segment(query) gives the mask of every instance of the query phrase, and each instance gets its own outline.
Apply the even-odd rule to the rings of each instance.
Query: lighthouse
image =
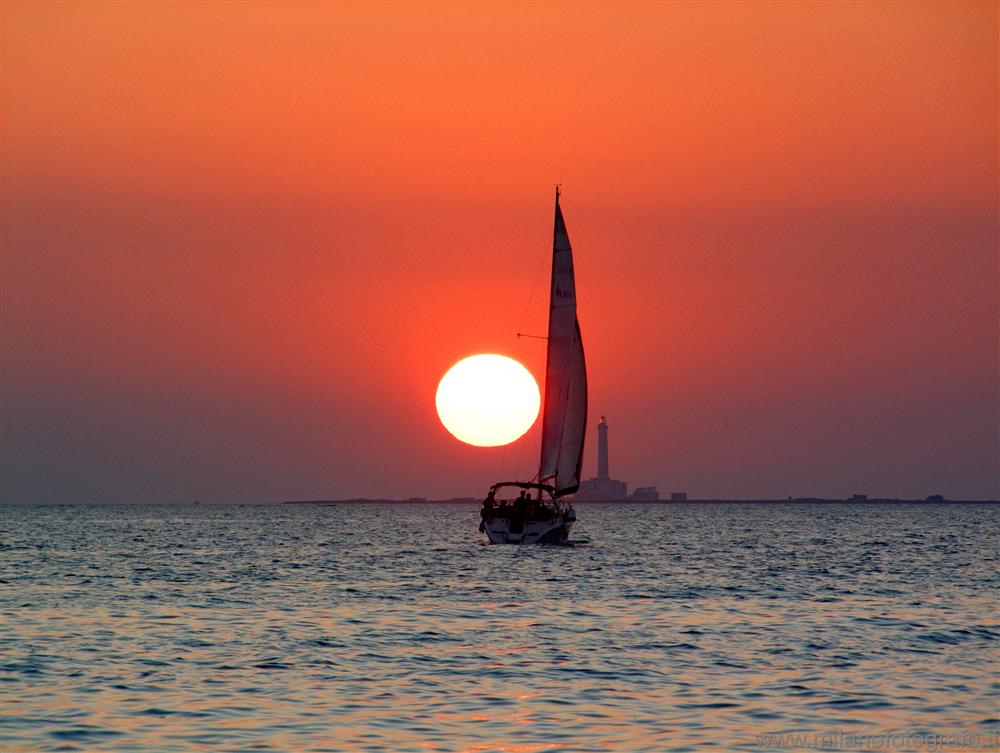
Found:
[[[608,427],[606,417],[602,415],[597,426],[598,432],[598,465],[597,478],[600,480],[609,480],[608,437]]]
[[[581,481],[579,490],[574,497],[579,501],[623,501],[627,499],[627,483],[610,478],[609,465],[608,425],[606,417],[602,415],[597,425],[598,441],[597,476],[588,480]]]

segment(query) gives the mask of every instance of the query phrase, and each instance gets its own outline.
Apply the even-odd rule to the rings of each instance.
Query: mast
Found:
[[[557,228],[560,211],[559,207],[560,189],[561,184],[557,183],[555,186],[555,215],[554,226],[553,249],[553,265],[552,274],[555,270],[554,263],[555,246],[556,242],[555,235]],[[545,452],[544,431],[545,413],[543,413],[543,437],[542,446],[540,450],[539,467],[537,478],[539,483],[544,483],[543,468],[545,460]],[[549,355],[549,350],[547,346],[546,361],[546,398],[547,396]],[[549,335],[551,335],[551,299],[550,302],[550,330]]]

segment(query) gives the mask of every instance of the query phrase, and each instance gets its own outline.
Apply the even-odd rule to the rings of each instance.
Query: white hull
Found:
[[[576,516],[569,512],[568,516],[558,515],[549,520],[541,521],[524,521],[523,526],[519,525],[520,521],[513,521],[507,518],[497,517],[488,518],[483,521],[485,531],[491,543],[496,544],[521,544],[552,543],[559,544],[566,543],[573,523]]]

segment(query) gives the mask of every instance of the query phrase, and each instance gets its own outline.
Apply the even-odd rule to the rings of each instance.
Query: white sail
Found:
[[[587,417],[587,386],[584,354],[576,312],[577,307],[572,251],[559,203],[559,194],[557,189],[556,202],[544,408],[539,481],[551,480],[557,496],[574,493],[579,485]]]

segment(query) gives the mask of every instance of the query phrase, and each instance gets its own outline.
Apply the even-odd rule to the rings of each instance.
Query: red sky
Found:
[[[500,474],[533,473],[538,431],[504,451],[462,446],[441,427],[434,412],[434,388],[450,364],[477,351],[512,355],[543,376],[541,341],[516,341],[516,331],[543,332],[548,268],[531,294],[551,247],[553,183],[563,183],[563,207],[575,251],[581,322],[590,372],[592,421],[609,416],[613,476],[697,496],[878,495],[1000,497],[998,430],[998,7],[996,3],[357,4],[3,3],[3,498],[10,501],[261,501],[315,497],[480,495]],[[592,432],[584,475],[596,472]]]

